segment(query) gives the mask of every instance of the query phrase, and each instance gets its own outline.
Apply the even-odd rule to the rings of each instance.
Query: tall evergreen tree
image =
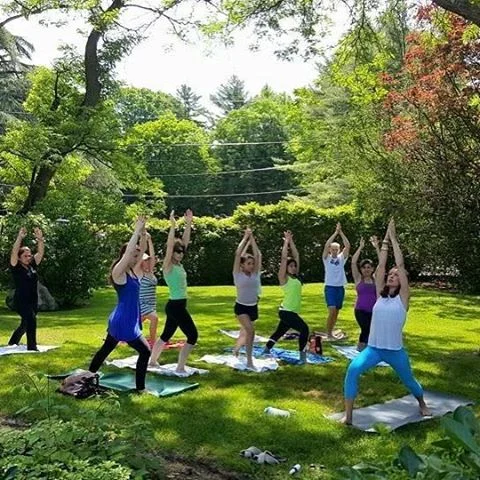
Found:
[[[233,74],[224,85],[222,83],[215,93],[210,96],[210,100],[218,107],[222,110],[224,115],[226,115],[230,112],[238,109],[246,105],[249,101],[248,93],[245,88],[244,82],[240,78]]]

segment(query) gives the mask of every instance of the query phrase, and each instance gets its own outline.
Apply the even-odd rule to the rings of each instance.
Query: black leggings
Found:
[[[300,333],[299,340],[299,351],[304,351],[309,335],[309,328],[305,321],[296,313],[294,312],[283,310],[279,310],[280,321],[275,332],[271,335],[269,340],[265,346],[270,350],[278,340],[291,328],[299,332]]]
[[[370,332],[371,322],[372,316],[372,312],[369,312],[355,309],[355,317],[358,324],[361,330],[359,338],[359,342],[367,345]]]
[[[198,332],[192,318],[187,310],[186,305],[187,301],[185,298],[180,300],[169,300],[166,305],[165,310],[166,316],[167,316],[165,325],[162,333],[160,337],[163,342],[168,342],[173,336],[178,327],[180,328],[187,338],[187,343],[191,345],[195,345],[198,339]]]
[[[136,350],[139,354],[136,366],[136,386],[137,390],[145,390],[145,381],[149,358],[150,356],[150,349],[146,341],[143,336],[141,336],[133,341],[127,342],[129,346]],[[107,357],[115,348],[119,342],[119,341],[109,334],[108,333],[103,345],[93,358],[89,367],[89,371],[93,373],[97,372]]]
[[[36,333],[36,328],[37,324],[36,317],[36,307],[32,305],[26,305],[15,309],[21,318],[21,322],[18,328],[13,333],[9,341],[9,345],[18,345],[23,335],[26,333],[27,339],[27,350],[37,350]]]

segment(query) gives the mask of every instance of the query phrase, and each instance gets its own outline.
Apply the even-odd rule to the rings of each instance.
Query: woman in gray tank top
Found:
[[[258,318],[258,299],[260,288],[260,277],[262,256],[251,230],[248,227],[245,231],[244,236],[237,248],[235,255],[233,269],[233,277],[237,292],[236,303],[235,301],[234,311],[241,328],[240,333],[234,348],[234,354],[238,355],[240,348],[245,344],[247,359],[247,368],[255,369],[252,356],[255,333],[254,321]],[[250,246],[252,250],[252,254],[247,253]]]

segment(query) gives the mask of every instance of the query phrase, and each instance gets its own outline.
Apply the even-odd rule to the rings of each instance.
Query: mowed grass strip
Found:
[[[149,396],[120,395],[121,409],[118,418],[119,425],[139,418],[151,422],[160,449],[191,457],[204,458],[226,468],[242,472],[253,478],[287,478],[289,468],[297,462],[304,466],[302,479],[328,478],[328,472],[343,465],[352,465],[361,461],[383,461],[406,443],[421,451],[441,434],[438,420],[408,426],[385,436],[361,433],[328,420],[323,415],[342,410],[343,378],[348,362],[328,345],[324,345],[325,354],[335,357],[335,362],[318,366],[282,366],[277,372],[261,374],[243,373],[194,361],[205,354],[222,353],[225,347],[232,346],[235,341],[218,333],[219,328],[238,329],[233,313],[234,287],[194,287],[189,289],[189,309],[199,329],[199,343],[191,356],[190,364],[211,370],[208,375],[186,380],[200,382],[200,388],[172,398],[160,399]],[[480,347],[480,298],[429,290],[414,289],[405,334],[405,341],[416,376],[425,388],[460,395],[480,402],[479,376],[480,358],[472,353]],[[115,293],[111,288],[97,292],[88,307],[67,311],[38,314],[38,343],[61,345],[59,349],[42,354],[6,356],[0,358],[0,413],[8,415],[37,400],[35,391],[12,394],[13,387],[25,381],[28,372],[57,373],[79,367],[86,368],[105,335],[107,318],[115,303]],[[364,406],[406,395],[406,391],[390,368],[376,368],[362,378],[357,406]],[[313,330],[324,330],[326,315],[322,284],[305,285],[302,315]],[[279,287],[263,287],[257,332],[268,337],[278,322],[277,313],[282,294]],[[287,464],[277,467],[259,466],[239,457],[239,451],[253,445],[288,458]],[[353,316],[354,290],[350,285],[338,326],[348,333],[348,344],[356,343],[359,331]],[[0,344],[5,344],[19,320],[15,314],[2,307],[0,311]],[[297,410],[290,418],[269,417],[262,412],[268,406]],[[159,334],[163,323],[163,309],[167,296],[166,288],[161,286],[158,290],[160,321]],[[161,356],[161,363],[174,363],[179,351],[170,349]],[[118,347],[110,358],[122,358],[135,353],[128,347]],[[74,400],[52,393],[56,402],[77,406]],[[307,468],[309,464],[326,465],[327,474]],[[297,349],[296,341],[281,342],[281,347]],[[81,405],[94,408],[99,400],[88,400]],[[179,330],[174,338],[184,338]]]

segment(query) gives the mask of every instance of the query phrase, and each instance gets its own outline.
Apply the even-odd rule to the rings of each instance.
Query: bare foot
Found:
[[[432,413],[429,408],[425,405],[421,406],[420,407],[420,412],[422,416],[432,416]]]
[[[152,367],[160,367],[160,364],[156,361],[152,362],[149,362],[149,366]]]
[[[247,369],[253,370],[257,370],[256,369],[253,363],[248,362],[246,366],[247,366]]]
[[[352,420],[347,420],[347,417],[346,416],[342,418],[341,423],[343,423],[343,424],[348,426],[352,426]]]

